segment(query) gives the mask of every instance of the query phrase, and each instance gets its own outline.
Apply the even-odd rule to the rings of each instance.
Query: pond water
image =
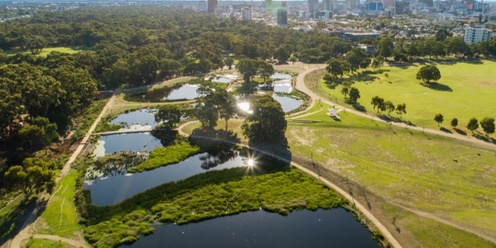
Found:
[[[286,73],[276,72],[270,77],[273,79],[291,79],[292,77],[292,75]]]
[[[247,212],[236,215],[217,218],[200,222],[183,225],[175,225],[171,224],[156,227],[155,233],[148,236],[141,236],[138,241],[130,245],[125,245],[121,247],[180,247],[184,248],[209,247],[268,247],[272,248],[331,247],[350,247],[373,248],[381,247],[371,237],[371,233],[355,219],[352,214],[341,208],[336,209],[311,211],[305,210],[293,212],[286,216],[263,211]]]
[[[169,95],[169,96],[163,98],[162,100],[175,100],[186,99],[190,100],[193,99],[198,98],[198,95],[196,91],[199,87],[199,85],[194,85],[186,84],[177,89],[174,89]]]
[[[273,87],[274,92],[290,93],[292,90],[292,88],[290,80],[280,80],[273,83]]]
[[[122,114],[117,117],[110,122],[112,124],[123,124],[127,126],[136,125],[149,126],[154,127],[158,124],[155,120],[154,115],[155,109],[141,109],[143,110],[138,110]]]
[[[150,151],[157,147],[162,146],[160,140],[155,137],[148,132],[143,133],[138,133],[118,134],[114,135],[102,136],[98,142],[94,152],[98,156],[102,156],[106,154],[112,154],[116,152],[125,151]]]
[[[287,113],[301,106],[302,102],[301,100],[292,98],[288,96],[280,96],[276,94],[273,94],[272,97],[281,104],[281,106],[284,112]]]
[[[92,204],[100,206],[111,205],[115,204],[144,191],[162,184],[188,178],[197,174],[203,173],[209,170],[219,170],[236,167],[246,166],[243,156],[237,156],[237,155],[226,161],[215,161],[216,157],[210,157],[205,153],[192,156],[187,159],[175,164],[140,173],[116,175],[85,182],[84,188],[91,192]],[[206,164],[206,161],[213,162],[210,164]],[[208,157],[210,159],[204,160]]]
[[[212,79],[212,82],[219,83],[231,83],[229,82],[233,81],[233,79],[226,77],[216,77]]]

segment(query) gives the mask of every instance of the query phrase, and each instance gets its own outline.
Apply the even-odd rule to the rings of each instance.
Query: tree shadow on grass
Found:
[[[30,214],[36,207],[40,209],[37,212],[37,217],[41,214],[46,206],[46,202],[41,202],[37,203],[36,197],[33,197],[29,200],[23,200],[18,206],[13,208],[12,211],[0,217],[0,246],[1,246],[10,239],[16,236],[23,227],[23,223]]]
[[[353,104],[352,105],[352,106],[355,110],[366,113],[367,112],[366,107],[362,105],[359,103],[355,103]]]
[[[452,134],[453,132],[450,130],[444,127],[441,127],[440,130],[444,132]]]
[[[468,134],[466,132],[458,128],[454,128],[454,129],[458,134],[466,136]]]
[[[488,136],[477,133],[474,133],[473,136],[478,139],[489,143],[496,144],[496,139],[489,137]]]
[[[391,122],[404,123],[409,126],[417,126],[414,124],[410,121],[401,119],[397,117],[395,117],[388,115],[379,114],[378,117],[379,118],[384,121],[389,123]]]
[[[437,82],[435,82],[427,83],[423,82],[419,84],[421,85],[428,88],[438,91],[444,91],[451,92],[453,91],[452,88],[447,85],[441,84]]]

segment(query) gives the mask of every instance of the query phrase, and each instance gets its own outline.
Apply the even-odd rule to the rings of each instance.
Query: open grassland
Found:
[[[82,230],[79,224],[79,222],[74,201],[77,172],[74,170],[70,170],[68,174],[64,177],[61,180],[57,186],[55,191],[52,195],[52,197],[43,213],[35,224],[34,228],[39,233],[56,235],[63,237],[74,239],[79,239],[78,235]]]
[[[479,63],[459,62],[452,64],[434,64],[439,68],[442,77],[438,82],[429,86],[425,86],[415,77],[422,64],[412,64],[396,66],[384,66],[379,70],[368,68],[366,74],[345,76],[343,82],[353,82],[353,86],[359,89],[361,97],[358,102],[366,108],[367,112],[376,113],[371,104],[372,97],[378,96],[397,104],[406,102],[407,112],[402,118],[418,126],[438,129],[437,124],[433,119],[436,114],[441,113],[444,117],[443,127],[451,129],[449,122],[454,118],[459,118],[459,128],[464,130],[470,118],[474,117],[479,120],[485,117],[496,117],[496,110],[492,106],[496,106],[496,98],[494,94],[496,90],[496,62],[484,60]],[[338,86],[334,89],[329,89],[322,80],[321,84],[325,92],[331,95],[331,100],[337,99],[341,104],[344,100],[341,91],[342,87]],[[399,117],[393,112],[392,116]]]
[[[344,203],[342,199],[332,191],[317,180],[295,169],[285,170],[267,174],[261,173],[261,169],[236,168],[228,170],[213,171],[191,177],[185,180],[162,185],[137,195],[117,205],[105,207],[91,207],[92,217],[91,224],[85,231],[85,238],[96,247],[107,247],[125,243],[132,243],[137,239],[139,234],[151,234],[154,230],[152,226],[157,220],[166,223],[184,224],[222,216],[231,215],[247,211],[255,211],[261,209],[286,214],[294,210],[305,208],[315,210],[319,208],[327,209],[342,206]]]
[[[85,49],[74,48],[68,47],[54,47],[50,48],[43,48],[41,52],[34,55],[37,55],[35,56],[46,57],[49,53],[53,52],[56,52],[72,54],[82,51],[87,50]],[[28,51],[20,52],[14,51],[10,51],[6,53],[10,56],[12,56],[19,53],[26,54],[30,54],[32,53]]]
[[[361,184],[367,189],[389,201],[412,208],[428,212],[473,230],[496,238],[496,190],[496,151],[478,148],[447,138],[411,131],[405,128],[391,127],[387,124],[362,118],[345,112],[340,113],[341,121],[335,121],[326,115],[326,110],[329,106],[316,104],[309,112],[315,113],[300,117],[301,119],[318,121],[314,123],[301,123],[289,121],[286,133],[293,155],[307,157],[328,169]],[[459,236],[451,229],[445,229],[453,236]],[[429,230],[418,230],[418,235]],[[422,228],[420,224],[415,228]],[[325,109],[319,112],[319,108]]]
[[[28,248],[72,248],[74,247],[70,245],[59,241],[55,241],[43,239],[39,239],[33,238],[31,240],[30,238],[25,247]]]

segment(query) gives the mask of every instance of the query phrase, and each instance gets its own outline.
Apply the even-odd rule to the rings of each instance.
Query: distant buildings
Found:
[[[209,13],[214,13],[216,8],[218,4],[218,0],[208,0],[207,11]]]
[[[480,28],[468,27],[466,29],[465,27],[465,32],[464,39],[465,43],[469,44],[476,43],[484,41],[488,41],[491,39],[492,35],[492,31],[488,29],[484,28]]]
[[[287,26],[288,22],[288,18],[287,16],[288,14],[287,10],[283,9],[278,9],[277,12],[277,25],[283,26]]]
[[[241,19],[244,20],[252,20],[252,12],[251,8],[247,7],[243,7],[241,10]]]
[[[318,0],[307,0],[307,5],[308,11],[310,16],[313,17],[313,13],[317,10],[319,2]]]

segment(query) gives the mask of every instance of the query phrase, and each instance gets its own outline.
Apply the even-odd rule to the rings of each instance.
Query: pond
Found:
[[[122,124],[126,126],[138,125],[145,126],[149,126],[154,127],[158,124],[155,120],[154,113],[157,109],[141,109],[143,110],[138,110],[122,114],[121,114],[110,122],[112,124]]]
[[[292,75],[286,73],[276,72],[270,77],[273,79],[291,79],[292,77]]]
[[[213,77],[212,82],[217,83],[229,83],[236,79],[236,78],[225,76],[218,76],[214,78]]]
[[[286,216],[263,211],[247,212],[236,215],[217,218],[200,222],[183,225],[170,225],[157,226],[154,234],[140,237],[138,241],[130,245],[125,245],[121,247],[180,247],[184,248],[193,247],[266,247],[274,248],[327,247],[350,247],[373,248],[381,247],[371,237],[371,233],[355,219],[352,214],[341,208],[336,209],[311,211],[307,210],[295,211]]]
[[[273,84],[273,91],[276,92],[289,93],[292,91],[292,87],[291,82],[290,80],[278,80],[280,81],[275,81]]]
[[[276,94],[273,94],[272,97],[281,104],[281,106],[284,112],[287,113],[291,111],[300,107],[302,103],[302,100],[297,99],[287,96],[280,96]]]
[[[198,94],[196,91],[199,87],[199,85],[194,85],[186,84],[177,89],[171,90],[173,91],[169,94],[170,95],[161,99],[164,100],[178,100],[185,99],[189,100],[193,99],[198,98]]]
[[[116,152],[127,151],[150,151],[157,147],[162,146],[160,140],[155,137],[148,132],[142,133],[135,133],[121,134],[102,136],[98,142],[95,149],[94,154],[97,156],[102,156],[106,154],[112,154]]]
[[[100,206],[113,205],[144,191],[162,184],[188,178],[197,174],[203,173],[209,170],[219,170],[236,167],[246,166],[245,160],[242,156],[234,155],[230,160],[220,159],[214,156],[209,156],[205,153],[192,156],[178,163],[169,165],[152,170],[140,173],[116,175],[97,179],[90,181],[86,181],[84,188],[91,192],[92,204]]]

